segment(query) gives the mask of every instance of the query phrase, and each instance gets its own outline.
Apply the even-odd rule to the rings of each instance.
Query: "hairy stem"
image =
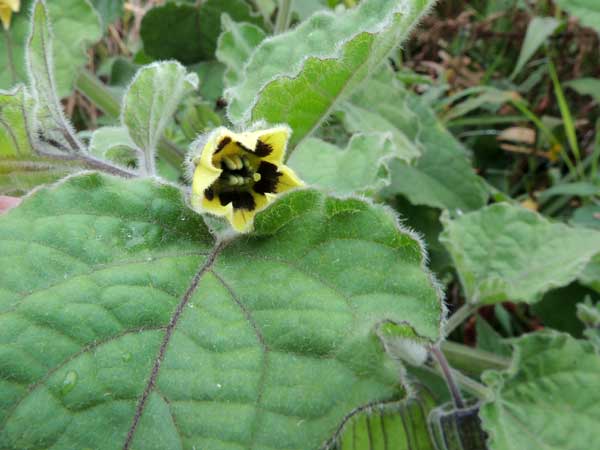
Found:
[[[292,8],[292,0],[280,0],[274,30],[274,34],[279,34],[285,31],[289,28],[291,20]]]
[[[450,316],[444,328],[444,332],[445,336],[449,335],[457,328],[469,317],[477,310],[477,306],[476,306],[468,302],[464,304]]]
[[[446,341],[441,344],[441,348],[447,358],[453,366],[473,375],[479,375],[486,370],[492,369],[501,370],[508,368],[510,364],[510,360],[497,354],[474,348],[450,341]]]
[[[455,408],[459,409],[463,409],[465,405],[462,395],[455,380],[453,372],[449,364],[442,351],[436,346],[431,346],[430,351],[436,361],[438,366],[445,381],[452,397]]]

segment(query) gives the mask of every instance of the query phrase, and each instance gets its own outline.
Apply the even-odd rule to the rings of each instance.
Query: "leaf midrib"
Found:
[[[169,343],[185,307],[195,292],[204,274],[211,268],[220,252],[226,244],[226,241],[216,242],[211,252],[198,268],[189,286],[175,310],[166,328],[165,333],[153,365],[151,373],[145,388],[136,405],[135,414],[123,445],[123,450],[129,450],[148,399],[154,388],[160,369],[161,364],[164,359],[167,349]]]

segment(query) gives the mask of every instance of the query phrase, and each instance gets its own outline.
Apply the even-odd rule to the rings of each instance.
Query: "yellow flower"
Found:
[[[5,30],[8,30],[10,26],[12,13],[14,12],[18,12],[20,8],[20,0],[0,0],[0,20],[2,23]]]
[[[247,232],[251,230],[255,214],[274,201],[278,194],[302,185],[302,181],[283,162],[287,144],[291,132],[288,127],[280,126],[269,129],[249,132],[235,133],[223,127],[216,129],[208,136],[199,155],[192,160],[195,166],[192,185],[191,205],[194,209],[226,217],[235,229],[240,232]]]

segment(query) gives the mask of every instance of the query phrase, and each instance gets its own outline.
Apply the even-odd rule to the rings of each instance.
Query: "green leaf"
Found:
[[[341,117],[345,127],[351,132],[355,133],[364,132],[372,132],[391,133],[393,141],[400,158],[409,162],[421,155],[421,149],[417,143],[409,139],[402,128],[402,124],[414,117],[414,113],[407,109],[405,99],[406,93],[393,77],[391,71],[385,69],[379,75],[366,82],[364,87],[355,94],[350,101],[343,102],[340,106]]]
[[[54,56],[55,78],[58,97],[63,97],[70,94],[79,71],[87,62],[88,58],[86,51],[87,47],[100,39],[102,35],[100,19],[89,2],[85,0],[53,0],[47,3],[53,32],[52,48]],[[16,84],[27,80],[27,73],[25,59],[25,49],[30,27],[29,15],[26,13],[31,10],[32,0],[21,0],[21,13],[15,15],[10,30],[0,37],[0,88],[8,89]]]
[[[600,253],[600,233],[589,229],[575,228],[559,223],[553,223],[537,213],[509,204],[502,203],[493,205],[478,211],[463,215],[455,220],[446,219],[445,228],[441,240],[452,256],[468,302],[489,304],[505,301],[519,301],[533,303],[539,300],[544,293],[552,288],[564,286],[575,280],[596,253]]]
[[[585,269],[581,274],[579,281],[583,284],[600,293],[600,253],[592,259]]]
[[[570,221],[573,225],[591,228],[600,230],[600,205],[596,205],[592,203],[576,209]]]
[[[591,445],[599,439],[597,424],[600,420],[600,359],[590,343],[576,340],[568,335],[552,332],[546,332],[527,335],[514,341],[515,355],[511,368],[502,372],[489,371],[485,373],[483,379],[494,390],[495,398],[482,406],[480,413],[484,428],[490,435],[488,443],[490,450],[513,450],[534,449],[557,450],[589,450]]]
[[[196,65],[192,68],[198,76],[199,80],[199,92],[203,99],[210,101],[215,102],[222,97],[224,88],[224,76],[226,68],[224,65],[217,61],[205,61]]]
[[[411,203],[404,197],[398,196],[387,201],[399,214],[404,224],[410,228],[416,230],[421,234],[426,246],[430,263],[429,266],[439,279],[443,279],[445,274],[452,269],[450,256],[446,249],[439,241],[439,236],[443,229],[440,219],[441,214],[439,210],[425,206],[416,206]]]
[[[592,97],[596,103],[600,103],[600,79],[590,78],[580,78],[582,79],[577,79],[564,83],[564,86],[575,90],[578,94],[583,95],[588,95]]]
[[[477,314],[476,319],[476,324],[477,348],[489,352],[504,356],[510,356],[511,352],[509,347],[498,332],[481,316]]]
[[[550,17],[533,17],[529,24],[517,63],[510,77],[512,80],[519,74],[525,65],[546,41],[549,37],[553,35],[557,28],[560,26],[561,22],[554,18]]]
[[[91,154],[101,159],[107,159],[123,166],[127,166],[136,163],[138,159],[137,151],[137,147],[131,138],[126,127],[103,127],[94,131],[90,140],[88,151]]]
[[[186,207],[180,190],[147,178],[127,181],[94,173],[69,178],[51,189],[42,189],[0,219],[0,301],[0,447],[4,449],[42,448],[52,446],[55,450],[91,447],[97,449],[132,448],[155,449],[202,448],[219,449],[260,448],[305,450],[318,447],[332,436],[346,415],[362,405],[394,398],[399,392],[399,363],[386,356],[378,331],[382,324],[395,324],[429,341],[439,340],[442,303],[424,264],[420,243],[401,229],[384,208],[355,199],[335,199],[309,189],[286,194],[256,218],[254,234],[215,244],[201,218]]]
[[[144,45],[145,53],[155,59],[176,59],[185,64],[192,64],[200,61],[213,59],[221,29],[220,23],[222,14],[228,14],[235,20],[260,24],[260,20],[252,14],[249,5],[243,0],[207,0],[199,7],[189,4],[183,4],[169,3],[153,8],[144,16],[141,27],[141,35]]]
[[[262,120],[273,123],[287,123],[293,128],[292,144],[296,144],[315,130],[343,98],[350,95],[406,36],[417,19],[432,2],[424,0],[364,0],[358,7],[339,14],[320,12],[290,31],[265,40],[257,47],[244,69],[244,78],[239,84],[226,91],[226,97],[229,103],[228,114],[232,122],[239,124]]]
[[[343,150],[336,146],[316,138],[305,139],[294,151],[289,160],[289,164],[298,174],[303,181],[331,192],[342,193],[350,193],[375,192],[389,183],[388,161],[395,157],[395,150],[389,135],[381,134],[357,134],[352,137],[346,149]]]
[[[299,21],[304,21],[316,12],[328,8],[328,4],[327,0],[303,0],[299,1],[292,1],[292,11],[296,14]]]
[[[122,123],[128,129],[130,137],[145,156],[139,165],[146,174],[152,175],[156,173],[155,164],[155,158],[158,144],[182,99],[190,92],[198,87],[198,77],[194,74],[188,74],[186,68],[176,62],[161,62],[146,66],[139,70],[124,96],[122,110]]]
[[[254,50],[266,37],[266,33],[260,27],[247,23],[240,23],[233,21],[229,15],[224,14],[221,19],[223,31],[219,37],[215,54],[216,58],[227,67],[224,77],[225,86],[230,87],[240,82],[243,72],[244,65]]]
[[[113,23],[120,18],[124,11],[124,0],[91,0],[91,2],[95,8],[102,18],[105,28],[109,25]]]
[[[334,450],[412,450],[436,450],[429,436],[427,421],[429,413],[434,405],[434,399],[424,391],[420,391],[418,394],[404,401],[371,405],[368,409],[360,410],[351,415],[344,424]]]
[[[76,137],[74,129],[64,114],[58,93],[58,88],[56,84],[53,57],[53,40],[50,25],[48,11],[44,1],[38,0],[34,5],[32,12],[32,21],[31,32],[26,49],[27,57],[29,84],[35,103],[35,111],[36,129],[43,136],[43,140],[48,143],[56,142],[60,145],[62,150],[77,152],[83,150],[83,146]]]
[[[440,122],[431,109],[425,104],[421,98],[409,92],[399,83],[390,78],[390,72],[386,70],[370,81],[346,103],[342,107],[345,123],[352,131],[366,126],[366,131],[392,130],[396,145],[401,149],[406,148],[404,141],[416,148],[416,153],[421,155],[413,164],[394,159],[390,164],[392,179],[390,187],[384,190],[383,195],[390,197],[400,194],[408,198],[411,203],[443,209],[467,211],[480,208],[487,202],[488,194],[482,179],[476,175],[466,155],[465,149]]]
[[[573,336],[578,338],[582,336],[583,326],[576,316],[577,303],[578,303],[588,296],[596,296],[594,291],[583,286],[577,282],[573,282],[567,286],[549,291],[544,295],[540,301],[531,307],[531,311],[536,317],[540,318],[544,327],[550,328],[559,331],[567,332]]]
[[[580,181],[581,182],[565,183],[556,185],[544,191],[539,195],[539,199],[543,201],[554,196],[574,196],[583,197],[600,196],[600,185],[595,184],[590,182]]]
[[[17,158],[0,156],[0,195],[21,196],[26,194],[40,185],[52,183],[62,178],[76,170],[82,170],[77,165],[69,162],[44,159],[32,157],[26,158]]]
[[[0,90],[0,160],[6,157],[24,157],[30,155],[34,152],[33,145],[33,138],[31,135],[31,125],[28,121],[31,114],[31,110],[33,106],[31,97],[27,92],[24,86],[20,85],[11,92],[5,92]]]
[[[65,161],[53,161],[39,156],[34,146],[36,139],[32,118],[33,112],[33,100],[24,87],[20,85],[11,92],[0,91],[0,195],[7,195],[18,196],[23,195],[40,185],[53,182],[59,179],[78,168],[75,164]]]
[[[556,0],[557,5],[571,14],[578,18],[583,25],[593,28],[600,33],[600,4],[595,0]]]
[[[577,305],[577,317],[586,327],[584,334],[596,348],[599,353],[600,351],[600,301],[593,304],[589,297],[584,302]]]
[[[166,3],[165,5],[154,7],[144,15],[141,25],[140,33],[144,46],[144,50],[147,55],[157,60],[166,59],[175,59],[184,64],[191,64],[199,61],[203,58],[202,49],[202,33],[200,27],[200,14],[198,8],[189,4]]]

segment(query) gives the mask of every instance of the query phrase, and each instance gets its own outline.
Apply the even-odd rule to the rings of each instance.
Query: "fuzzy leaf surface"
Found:
[[[346,149],[342,150],[337,146],[316,138],[307,138],[298,146],[290,157],[289,164],[306,183],[319,187],[331,192],[346,194],[358,192],[377,191],[389,183],[389,173],[387,167],[389,160],[395,157],[396,152],[389,135],[379,134],[362,134],[353,136]]]
[[[452,256],[467,298],[470,302],[488,304],[507,301],[537,302],[545,292],[553,288],[567,285],[578,277],[592,258],[600,251],[600,233],[589,229],[572,227],[559,223],[553,223],[538,214],[520,207],[501,203],[462,216],[455,220],[446,220],[445,229],[440,238]]]
[[[238,22],[233,21],[227,14],[221,18],[223,31],[219,37],[215,54],[216,58],[227,67],[224,77],[224,82],[226,87],[232,86],[240,82],[243,75],[243,71],[244,65],[254,50],[266,37],[266,33],[259,27],[250,23]]]
[[[287,123],[293,128],[292,145],[299,142],[317,128],[334,109],[336,104],[355,90],[402,40],[408,33],[420,15],[425,12],[431,2],[426,0],[365,0],[357,7],[342,13],[318,12],[294,29],[263,41],[253,53],[244,70],[244,77],[240,83],[226,91],[226,97],[229,103],[228,114],[233,122],[239,124],[262,120],[272,123]]]
[[[52,30],[53,40],[51,45],[54,55],[55,79],[59,98],[69,95],[72,90],[79,71],[86,63],[88,59],[86,48],[100,39],[102,35],[102,30],[99,17],[89,2],[85,0],[53,0],[47,2]],[[21,13],[14,15],[10,30],[0,38],[0,88],[8,89],[20,82],[25,82],[28,80],[25,59],[25,50],[30,28],[29,13],[33,0],[21,0]]]
[[[487,371],[482,378],[494,390],[495,398],[481,407],[480,414],[484,428],[490,435],[488,443],[490,450],[511,450],[534,449],[557,450],[589,450],[600,437],[596,425],[600,420],[600,358],[589,342],[577,340],[568,335],[554,332],[546,332],[526,335],[513,341],[515,355],[511,367],[503,372]]]
[[[75,136],[75,131],[65,116],[58,94],[58,88],[55,76],[55,67],[53,51],[53,40],[49,12],[45,2],[36,0],[32,12],[32,19],[31,32],[26,47],[28,68],[29,86],[35,102],[35,108],[34,112],[36,124],[35,132],[39,133],[46,142],[57,142],[61,148],[71,151],[81,151],[83,147]]]
[[[33,154],[32,139],[30,133],[30,126],[28,122],[28,116],[32,107],[31,98],[22,84],[10,92],[0,91],[0,160],[9,157],[24,157]]]
[[[88,149],[89,153],[101,159],[105,159],[110,160],[124,166],[137,163],[137,147],[131,138],[126,127],[106,126],[98,129],[93,132],[90,140]]]
[[[76,165],[67,161],[50,160],[39,156],[34,149],[34,141],[31,119],[33,112],[33,100],[24,87],[21,85],[9,92],[0,91],[0,195],[9,195],[18,196],[23,195],[40,185],[56,181],[76,169]]]
[[[126,181],[96,174],[71,177],[53,188],[42,189],[0,219],[0,287],[0,447],[6,449],[40,448],[151,449],[317,449],[334,434],[345,416],[361,405],[393,398],[401,392],[398,363],[387,356],[378,333],[382,323],[430,341],[439,337],[442,304],[425,268],[420,244],[410,235],[401,231],[386,210],[357,199],[336,199],[312,190],[290,192],[256,217],[255,233],[217,246],[200,217],[186,207],[180,190],[148,179]]]
[[[154,63],[139,70],[124,96],[122,110],[122,122],[128,130],[132,140],[144,154],[144,161],[140,164],[148,174],[155,174],[155,158],[157,147],[166,127],[171,120],[184,96],[198,87],[198,77],[194,74],[188,74],[184,66],[176,62],[168,62]]]
[[[407,91],[392,75],[387,69],[370,80],[348,101],[341,106],[344,123],[349,130],[380,131],[391,130],[396,146],[416,156],[415,162],[395,160],[389,164],[392,178],[390,186],[384,190],[384,196],[404,195],[412,204],[452,210],[457,209],[465,211],[477,209],[485,205],[488,195],[482,179],[475,174],[464,148],[441,123],[432,110],[417,96]]]

